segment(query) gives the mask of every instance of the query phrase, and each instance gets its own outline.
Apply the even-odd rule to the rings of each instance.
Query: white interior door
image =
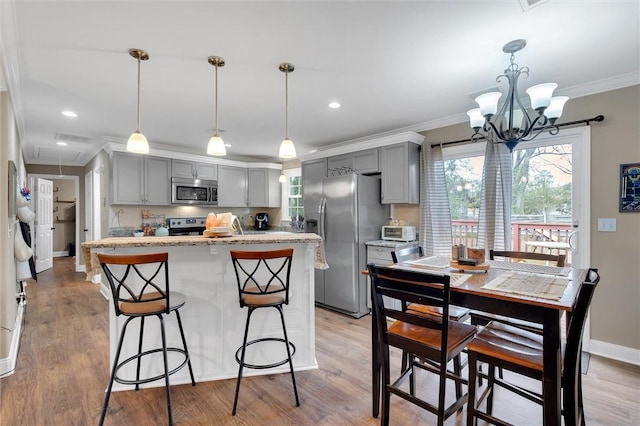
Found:
[[[52,200],[53,196],[53,181],[41,178],[36,178],[36,220],[35,231],[36,235],[35,242],[36,255],[35,264],[37,273],[52,268],[53,264],[53,204]]]
[[[92,231],[93,227],[93,197],[92,199],[93,191],[93,170],[92,170],[85,174],[85,224],[84,233],[85,241],[89,241],[93,240],[93,235]]]

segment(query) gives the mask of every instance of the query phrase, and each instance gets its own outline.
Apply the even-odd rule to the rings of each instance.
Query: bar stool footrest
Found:
[[[244,363],[243,366],[247,368],[256,369],[265,369],[277,367],[285,364],[289,362],[289,358],[285,358],[284,360],[275,362],[270,364],[265,364],[259,365]],[[245,349],[251,345],[258,343],[269,341],[274,341],[279,342],[286,343],[285,339],[281,338],[261,338],[246,343]],[[242,345],[236,352],[235,358],[238,364],[241,364],[241,360],[240,356],[243,348]],[[295,345],[291,342],[288,343],[291,348],[291,359],[295,355],[296,349]]]
[[[150,378],[132,379],[125,379],[118,376],[118,371],[124,366],[130,362],[140,359],[144,356],[163,352],[163,348],[158,348],[145,351],[134,355],[119,363],[116,368],[114,379],[117,383],[128,385],[136,385],[148,383],[161,379],[165,377],[164,372],[158,375]],[[185,356],[181,364],[169,371],[168,375],[171,375],[183,368],[188,363],[189,359],[186,350],[179,348],[166,348],[167,352],[178,352]]]

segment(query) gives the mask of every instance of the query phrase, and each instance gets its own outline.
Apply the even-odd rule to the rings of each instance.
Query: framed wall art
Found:
[[[640,212],[640,163],[633,163],[629,164],[620,164],[620,199],[619,212]]]

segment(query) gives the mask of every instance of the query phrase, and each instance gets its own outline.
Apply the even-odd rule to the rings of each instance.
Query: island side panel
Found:
[[[147,253],[165,251],[169,252],[169,269],[171,290],[185,293],[187,302],[180,310],[196,381],[207,381],[237,377],[238,364],[235,360],[236,349],[241,346],[247,310],[239,307],[236,279],[229,252],[233,249],[244,250],[264,250],[281,248],[285,246],[294,248],[291,276],[290,304],[284,308],[289,340],[296,345],[296,353],[293,360],[296,371],[317,368],[315,356],[315,322],[313,280],[315,243],[295,243],[275,244],[257,244],[139,247],[108,249],[94,249],[99,252],[112,252],[118,254]],[[275,309],[259,309],[253,314],[249,340],[268,336],[283,337],[279,316]],[[257,345],[247,355],[249,362],[262,363],[284,358],[284,346],[268,343],[264,345]],[[138,319],[130,324],[120,360],[124,359],[137,351]],[[125,319],[116,317],[110,305],[110,359],[112,363],[115,354],[117,339]],[[170,314],[165,321],[168,345],[181,347],[175,314]],[[145,342],[153,343],[160,342],[160,331],[157,318],[147,318],[145,326]],[[162,359],[154,355],[151,362],[145,362],[142,374],[146,376],[158,374],[162,371]],[[171,376],[172,384],[190,383],[188,370],[185,368]],[[245,370],[247,375],[269,374],[288,371],[288,365],[268,370]],[[136,375],[133,362],[131,368],[127,367],[121,371],[128,377]],[[170,367],[179,363],[179,355],[169,353]],[[132,387],[116,384],[113,390],[126,390]],[[163,386],[163,381],[156,381],[146,386]]]

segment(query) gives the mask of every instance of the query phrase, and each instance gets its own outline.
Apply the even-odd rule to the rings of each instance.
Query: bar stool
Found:
[[[236,414],[240,385],[244,368],[265,369],[277,367],[289,363],[296,403],[296,406],[300,406],[292,360],[296,350],[295,345],[288,340],[283,311],[283,305],[289,304],[289,288],[291,264],[293,253],[293,248],[284,249],[261,251],[245,251],[231,250],[230,252],[237,280],[240,308],[247,307],[248,309],[243,341],[242,345],[236,352],[236,360],[239,365],[239,369],[233,405],[232,415]],[[251,316],[257,309],[270,307],[274,308],[279,312],[283,331],[284,338],[274,337],[264,337],[247,342]],[[246,350],[248,346],[264,342],[275,342],[283,342],[287,352],[287,358],[270,364],[250,364],[245,361]]]
[[[168,253],[156,253],[154,254],[119,255],[98,254],[98,258],[110,286],[116,316],[122,315],[127,317],[122,327],[112,368],[110,379],[101,413],[99,424],[103,425],[114,381],[123,384],[135,385],[137,391],[140,385],[164,378],[167,397],[168,419],[169,425],[173,425],[169,376],[188,364],[192,385],[196,384],[178,309],[184,305],[186,300],[183,294],[169,291]],[[142,351],[145,317],[157,316],[160,322],[162,347]],[[140,331],[137,353],[121,362],[119,360],[126,331],[129,324],[134,318],[140,318]],[[168,315],[175,310],[183,348],[167,347],[164,320],[164,315]],[[161,352],[163,355],[163,373],[147,378],[141,378],[140,373],[142,357]],[[136,361],[136,379],[119,377],[118,372],[123,366]],[[168,364],[168,352],[176,352],[184,356],[182,363],[170,371]]]

